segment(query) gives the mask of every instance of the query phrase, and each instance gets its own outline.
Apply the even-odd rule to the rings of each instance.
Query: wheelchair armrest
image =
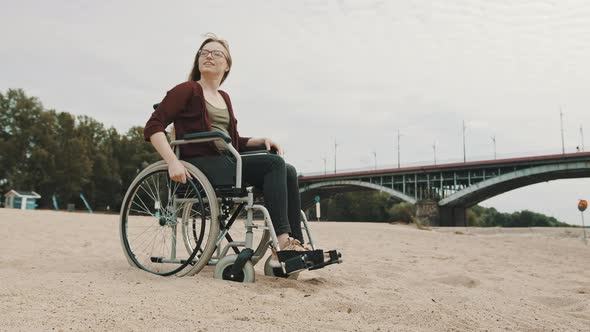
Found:
[[[272,153],[267,150],[249,150],[247,151],[240,151],[240,155],[243,156],[255,155],[264,154],[268,154]]]
[[[267,150],[265,145],[257,145],[259,146],[255,146],[245,147],[240,150],[240,155],[247,156],[247,155],[262,154],[275,154],[279,153],[275,149]]]
[[[265,145],[258,145],[256,146],[248,146],[243,148],[240,152],[244,152],[259,151],[266,151],[266,149]]]
[[[217,131],[212,131],[208,132],[202,132],[185,134],[183,138],[185,140],[201,139],[210,138],[219,138],[223,139],[226,143],[230,143],[231,142],[231,138],[225,134],[221,132]]]
[[[227,146],[231,145],[231,138],[221,132],[213,131],[208,132],[202,132],[185,134],[183,139],[173,141],[169,144],[172,146],[182,145],[192,143],[200,143],[209,142],[213,141],[220,140],[224,141]]]

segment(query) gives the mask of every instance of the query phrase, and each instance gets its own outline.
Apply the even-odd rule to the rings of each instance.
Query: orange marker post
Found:
[[[583,200],[581,199],[578,204],[578,208],[581,214],[581,215],[583,230],[584,241],[587,246],[587,241],[585,228],[584,221],[584,216],[583,214],[586,209],[588,206],[588,202],[585,200]]]

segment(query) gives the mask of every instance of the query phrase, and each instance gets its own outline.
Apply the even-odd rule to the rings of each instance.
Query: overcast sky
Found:
[[[150,105],[161,100],[167,90],[186,79],[203,34],[211,31],[229,41],[234,63],[231,74],[223,87],[231,96],[242,136],[270,136],[284,145],[287,160],[303,172],[324,171],[324,157],[331,172],[334,167],[334,139],[338,140],[337,168],[373,167],[375,151],[379,168],[397,164],[396,135],[401,132],[401,165],[432,163],[434,144],[438,161],[462,160],[462,121],[466,121],[467,160],[493,158],[492,136],[496,137],[498,158],[561,152],[559,107],[564,113],[565,145],[568,153],[581,145],[580,126],[590,133],[590,1],[483,1],[471,0],[421,1],[107,1],[0,1],[0,91],[18,87],[43,101],[44,107],[92,117],[123,132],[135,125],[144,125],[152,111]],[[590,179],[555,181],[519,189],[481,203],[506,212],[528,209],[552,215],[568,223],[581,223],[576,207],[578,198],[590,199]]]

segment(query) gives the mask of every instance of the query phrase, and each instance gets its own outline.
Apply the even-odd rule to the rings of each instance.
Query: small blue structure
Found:
[[[5,207],[8,208],[34,210],[38,205],[36,201],[42,197],[34,191],[21,191],[11,190],[5,194]]]

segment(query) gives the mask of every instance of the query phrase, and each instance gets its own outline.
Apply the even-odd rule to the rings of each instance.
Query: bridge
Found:
[[[326,197],[341,192],[364,190],[376,190],[389,194],[397,200],[417,204],[417,218],[432,225],[443,226],[466,226],[466,209],[487,199],[514,189],[542,182],[560,179],[590,177],[590,152],[573,153],[478,161],[374,170],[303,176],[299,178],[300,190],[303,206],[311,204],[315,196]]]

